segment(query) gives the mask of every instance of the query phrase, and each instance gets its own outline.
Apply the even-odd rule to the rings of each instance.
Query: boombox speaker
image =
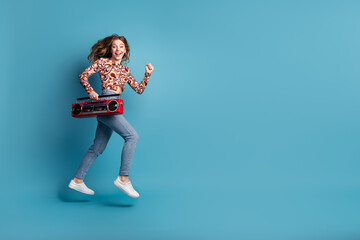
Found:
[[[102,95],[98,97],[101,98],[115,96],[119,97],[119,99],[112,99],[100,100],[80,102],[77,101],[88,99],[90,99],[89,97],[79,98],[77,98],[76,103],[72,104],[72,117],[79,118],[91,117],[98,116],[121,114],[123,114],[123,101],[120,97],[120,94],[113,94],[109,95]]]

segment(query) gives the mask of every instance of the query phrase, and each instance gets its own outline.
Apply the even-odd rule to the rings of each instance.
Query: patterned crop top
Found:
[[[123,92],[127,82],[138,94],[142,94],[145,89],[147,85],[150,74],[146,72],[143,80],[139,83],[135,80],[131,73],[129,68],[122,65],[114,62],[110,59],[106,58],[101,58],[96,61],[82,73],[80,74],[79,79],[81,84],[84,88],[88,94],[94,90],[89,83],[88,78],[95,73],[99,72],[101,83],[102,90],[111,90],[116,91],[116,87],[120,87]]]

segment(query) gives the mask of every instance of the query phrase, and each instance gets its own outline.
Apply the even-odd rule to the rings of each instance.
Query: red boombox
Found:
[[[123,100],[119,98],[119,99],[96,100],[94,101],[80,102],[78,103],[79,100],[90,99],[89,97],[86,97],[82,98],[77,98],[77,99],[76,103],[72,104],[72,117],[81,118],[97,116],[111,115],[118,114],[122,114],[123,112]],[[116,96],[120,97],[120,94],[113,94],[109,95],[102,95],[98,98]]]

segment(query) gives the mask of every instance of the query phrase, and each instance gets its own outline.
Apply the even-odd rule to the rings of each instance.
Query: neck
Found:
[[[121,60],[117,60],[113,58],[110,59],[110,60],[116,63],[120,64],[121,62]]]

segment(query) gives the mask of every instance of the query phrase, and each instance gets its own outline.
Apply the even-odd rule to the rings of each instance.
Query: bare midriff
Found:
[[[121,94],[122,92],[122,91],[121,87],[117,87],[116,90],[108,90],[111,91],[117,94]]]

